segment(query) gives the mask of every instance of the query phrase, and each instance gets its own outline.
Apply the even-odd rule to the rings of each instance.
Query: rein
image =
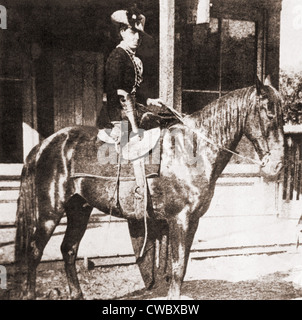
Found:
[[[243,159],[247,160],[263,167],[267,164],[268,160],[268,157],[270,153],[269,149],[263,158],[263,160],[261,161],[256,160],[249,157],[243,156],[225,147],[214,142],[200,132],[195,129],[188,126],[185,122],[185,118],[176,110],[172,107],[165,105],[164,106],[166,107],[176,116],[179,121],[190,130],[196,134],[202,139],[219,149],[221,149],[237,156]],[[263,129],[262,127],[262,123],[260,120],[261,125],[261,129]],[[260,113],[259,116],[260,118]]]

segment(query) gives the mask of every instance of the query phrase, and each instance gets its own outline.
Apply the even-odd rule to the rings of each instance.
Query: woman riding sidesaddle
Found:
[[[121,137],[124,126],[130,123],[133,134],[138,134],[139,130],[137,118],[137,110],[144,106],[150,106],[163,107],[163,101],[158,98],[154,99],[150,98],[146,99],[138,92],[143,79],[143,66],[142,62],[136,55],[136,51],[141,43],[144,33],[145,17],[135,8],[127,10],[118,10],[111,15],[112,22],[118,26],[121,41],[108,57],[105,70],[105,78],[107,98],[107,102],[100,114],[101,121],[106,118],[110,120],[103,125],[107,128],[112,128],[110,135],[118,145],[120,141]]]

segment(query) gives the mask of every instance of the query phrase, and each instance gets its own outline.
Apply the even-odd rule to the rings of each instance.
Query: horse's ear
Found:
[[[265,80],[264,83],[265,86],[272,86],[271,77],[272,76],[268,75]]]
[[[263,87],[263,84],[257,75],[256,80],[256,87],[257,95],[260,95],[262,91]]]

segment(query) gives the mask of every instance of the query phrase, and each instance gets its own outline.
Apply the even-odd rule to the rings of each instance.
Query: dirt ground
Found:
[[[182,290],[183,299],[204,300],[283,300],[302,299],[302,253],[292,252],[278,254],[246,255],[211,258],[190,261],[188,267]],[[167,291],[167,287],[160,290],[145,291],[137,265],[106,267],[95,266],[93,270],[86,270],[80,260],[77,265],[79,280],[86,300],[102,300],[125,299],[129,300],[156,299],[164,299]],[[68,289],[64,269],[62,263],[43,263],[38,272],[37,283],[37,300],[68,300]],[[11,288],[13,275],[9,273],[8,282],[8,290],[2,292],[2,299],[14,299],[14,292]]]

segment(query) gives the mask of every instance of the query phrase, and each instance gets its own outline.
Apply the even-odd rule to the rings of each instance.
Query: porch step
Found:
[[[0,169],[0,226],[7,226],[14,225],[15,221],[17,206],[17,200],[19,196],[20,181],[20,177],[23,164],[1,164]]]
[[[14,226],[15,224],[17,207],[17,202],[3,202],[1,203],[0,204],[0,229],[1,227]]]
[[[19,190],[20,184],[20,178],[19,176],[13,177],[9,177],[11,179],[7,179],[8,177],[1,177],[0,175],[0,190],[5,190],[10,189],[15,190]]]
[[[20,176],[16,175],[5,175],[4,177],[3,173],[0,177],[0,205],[4,203],[16,203],[19,195],[20,181]]]
[[[13,189],[5,187],[7,188],[3,189],[5,188],[0,188],[0,203],[13,203],[17,202],[17,201],[19,194],[19,189]]]

